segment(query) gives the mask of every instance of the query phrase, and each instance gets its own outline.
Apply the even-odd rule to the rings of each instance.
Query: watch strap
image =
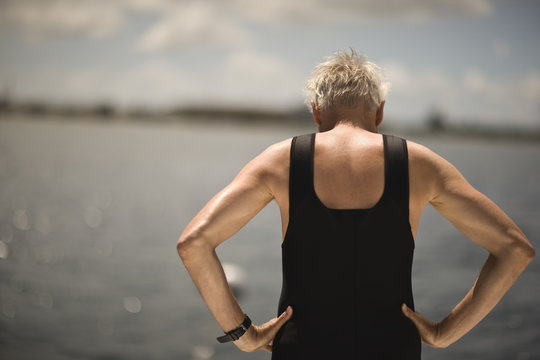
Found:
[[[237,340],[248,330],[252,323],[250,318],[245,314],[244,320],[241,325],[237,328],[225,333],[226,334],[217,338],[218,342],[223,343],[231,341],[235,341]]]

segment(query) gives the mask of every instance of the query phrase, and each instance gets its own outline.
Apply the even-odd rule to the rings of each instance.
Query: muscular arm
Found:
[[[436,325],[436,333],[433,339],[424,341],[436,347],[445,347],[456,341],[469,331],[489,313],[509,289],[533,258],[535,253],[533,247],[519,228],[497,205],[470,185],[454,166],[442,158],[426,150],[424,159],[432,189],[429,198],[432,206],[470,239],[487,250],[489,255],[470,291],[442,321]]]
[[[221,264],[215,251],[216,247],[236,233],[265,206],[274,198],[271,188],[272,178],[272,167],[277,159],[275,146],[268,149],[250,162],[243,168],[233,181],[210,200],[188,225],[178,240],[177,249],[180,256],[193,281],[214,317],[225,332],[235,329],[244,320],[244,314],[229,287]],[[259,348],[254,339],[261,334],[254,334],[257,330],[257,326],[252,326],[245,335],[234,343],[243,350],[252,351]],[[291,316],[288,314],[270,322],[274,321],[273,325],[281,325]],[[274,331],[264,332],[264,336],[273,338],[279,326]],[[270,351],[270,346],[262,347]]]

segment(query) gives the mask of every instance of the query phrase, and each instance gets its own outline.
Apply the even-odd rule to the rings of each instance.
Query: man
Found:
[[[189,224],[178,241],[177,250],[208,307],[226,334],[219,341],[232,341],[242,351],[268,350],[274,359],[326,359],[341,358],[392,359],[420,359],[420,341],[435,347],[447,347],[468,332],[491,311],[536,254],[525,236],[506,214],[485,196],[474,189],[450,163],[421,145],[395,137],[378,134],[378,128],[383,119],[386,85],[377,66],[351,50],[351,53],[339,52],[317,67],[307,85],[314,120],[320,132],[286,140],[271,146],[245,166],[231,183],[211,199]],[[487,250],[490,254],[471,290],[441,322],[432,322],[414,310],[410,278],[414,243],[421,212],[428,203],[473,241]],[[280,207],[283,234],[283,288],[279,306],[279,316],[260,326],[252,325],[231,293],[214,248],[234,234],[273,199]]]

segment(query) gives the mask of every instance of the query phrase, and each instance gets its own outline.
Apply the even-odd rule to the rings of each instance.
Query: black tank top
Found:
[[[414,310],[411,276],[414,242],[409,223],[409,190],[407,141],[397,137],[383,134],[385,173],[384,193],[376,205],[368,209],[328,209],[319,199],[314,191],[313,168],[315,133],[294,137],[291,144],[289,191],[289,223],[282,246],[283,286],[278,308],[278,316],[291,304],[294,315],[278,332],[273,342],[272,360],[324,359],[419,360],[421,352],[421,340],[416,326],[400,312],[402,302]]]

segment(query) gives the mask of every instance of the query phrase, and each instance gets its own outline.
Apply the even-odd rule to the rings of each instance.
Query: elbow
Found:
[[[194,243],[197,241],[195,237],[182,235],[179,239],[176,246],[177,252],[179,256],[183,261],[189,257],[189,255],[192,251],[195,245]]]
[[[536,254],[534,247],[521,232],[520,236],[515,236],[513,241],[509,250],[511,254],[515,257],[519,258],[527,266],[534,258]]]
[[[176,246],[177,252],[180,258],[183,259],[186,255],[188,251],[190,241],[189,238],[182,236],[178,239]]]
[[[189,259],[201,252],[206,251],[210,248],[204,238],[201,234],[193,233],[190,233],[181,235],[176,245],[177,253],[184,263]]]
[[[536,254],[535,251],[534,247],[529,243],[527,241],[527,245],[523,252],[524,252],[524,256],[528,261],[529,264],[534,258]]]

